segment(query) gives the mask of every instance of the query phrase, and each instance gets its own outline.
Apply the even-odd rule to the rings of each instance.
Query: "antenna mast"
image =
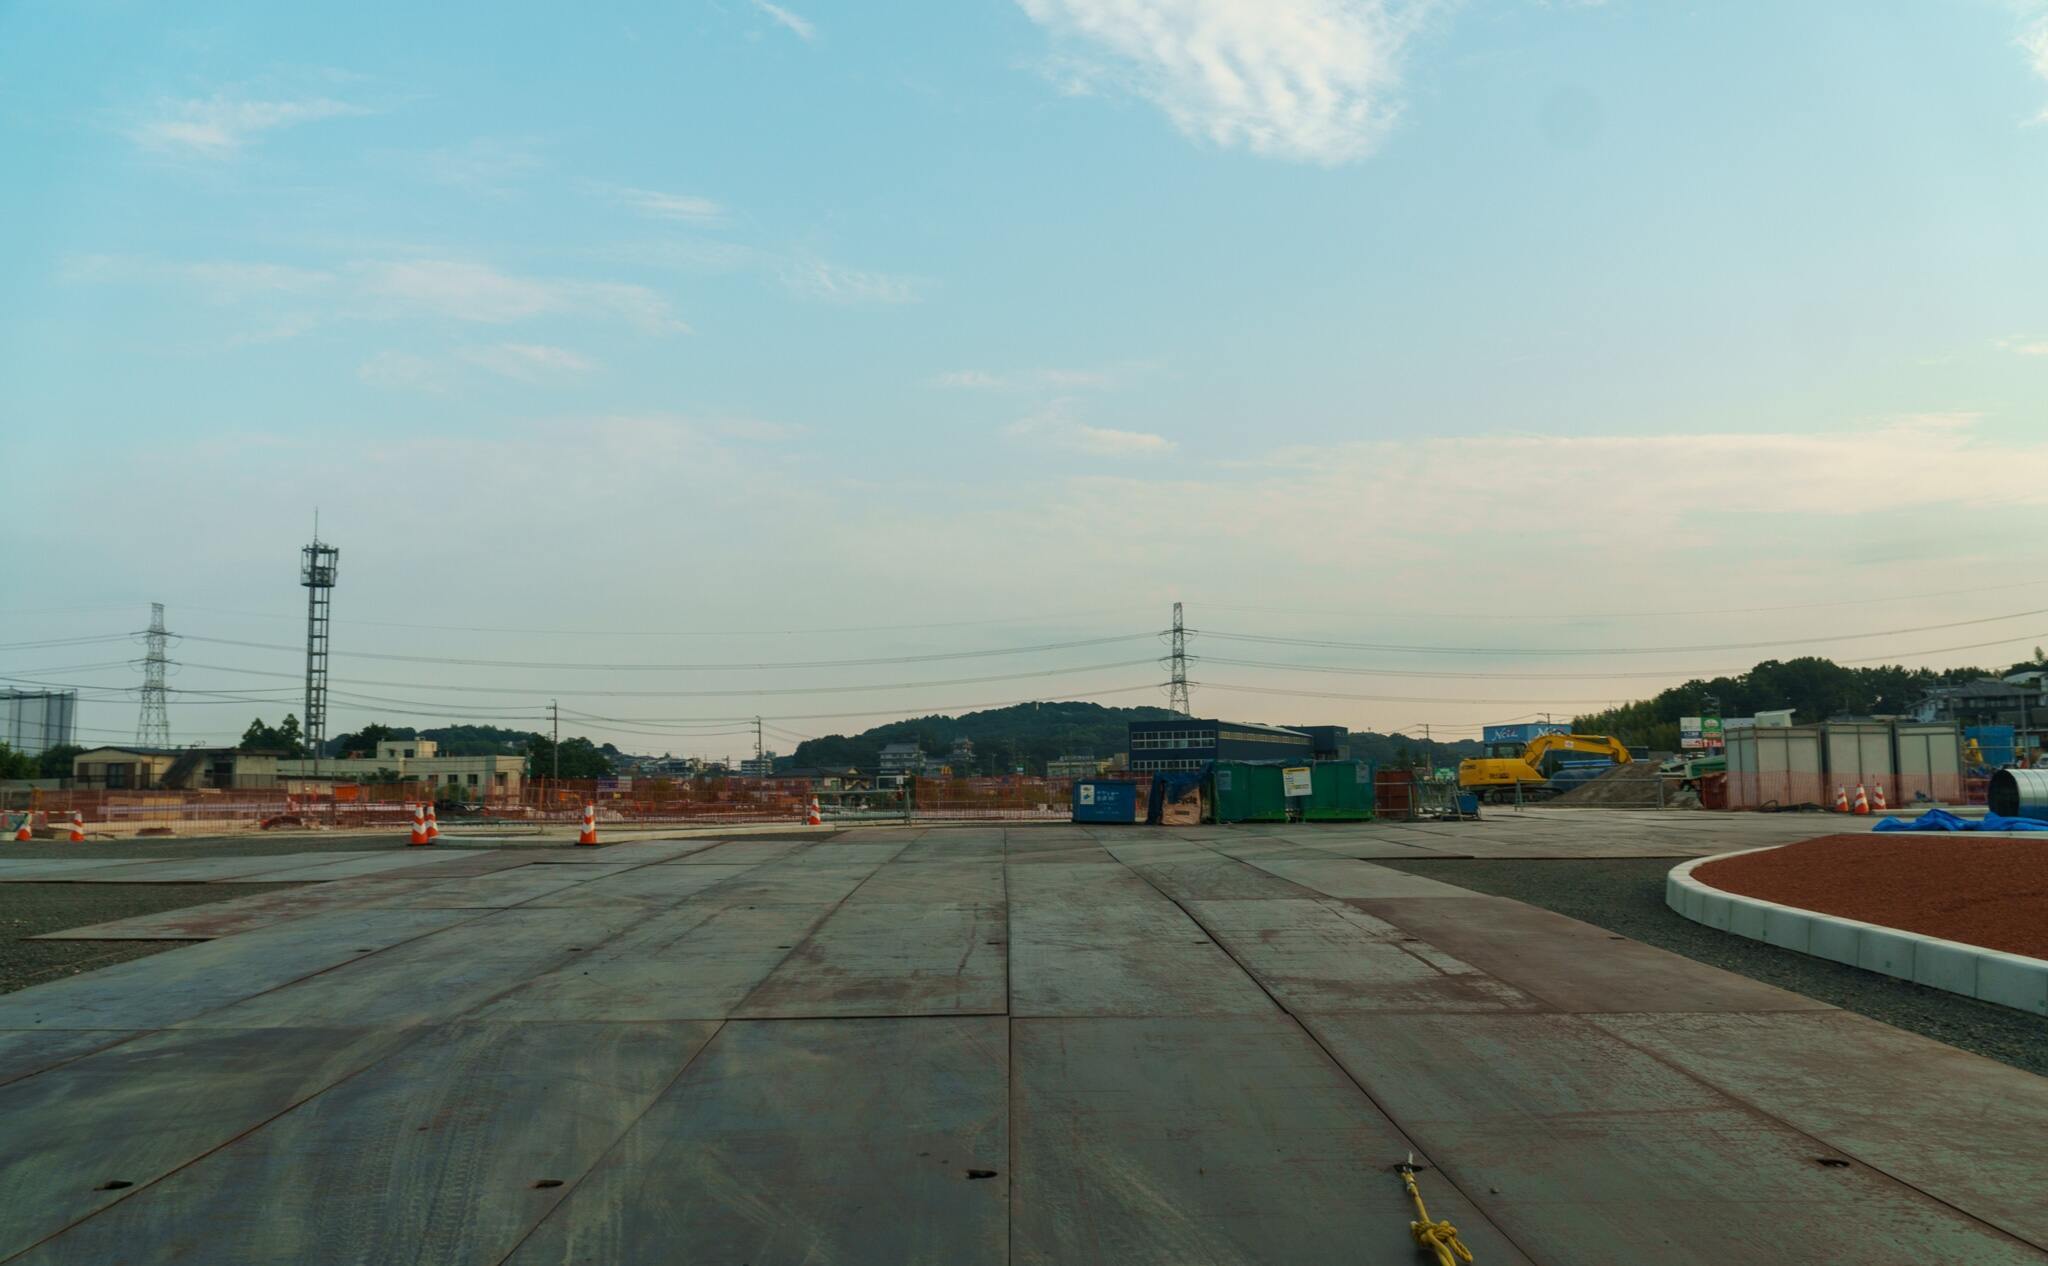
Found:
[[[326,717],[331,593],[336,583],[339,548],[321,543],[318,537],[316,512],[314,541],[302,550],[301,585],[308,589],[308,615],[303,730],[313,756],[315,777],[319,774],[326,733]]]

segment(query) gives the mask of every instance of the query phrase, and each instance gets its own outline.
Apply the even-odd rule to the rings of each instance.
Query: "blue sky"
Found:
[[[1678,647],[1905,629],[2038,607],[2048,485],[2048,4],[1388,4],[1373,0],[1054,0],[881,6],[728,0],[568,11],[552,6],[10,4],[0,9],[0,455],[15,490],[4,512],[7,642],[132,629],[152,598],[195,634],[293,643],[295,554],[314,512],[344,551],[336,649],[556,662],[854,658],[995,648],[1156,628],[1177,597],[1198,626],[1385,645]],[[1238,666],[1197,710],[1262,718],[1457,726],[1646,692],[1658,682],[1372,680]],[[1064,692],[1135,702],[1155,673],[1131,668],[1002,684],[635,703],[635,717],[778,711],[798,734],[860,726],[852,706],[904,711]],[[884,669],[604,674],[607,684],[676,692],[948,680],[1136,657],[1096,650]],[[515,712],[597,674],[460,667],[385,694],[432,710],[426,684],[469,683],[464,703]],[[1956,632],[1786,648],[1886,655],[2042,633],[2039,614]],[[471,629],[773,630],[918,625],[802,638],[580,639]],[[193,691],[253,687],[224,669],[292,671],[290,654],[241,649],[180,674]],[[1424,672],[1442,655],[1292,648],[1264,657]],[[1630,671],[1742,668],[1759,654],[1632,657]],[[195,740],[242,725],[196,699],[173,723]],[[107,737],[132,726],[132,701],[107,693],[85,715]],[[617,725],[624,745],[723,752],[724,733],[667,745]],[[8,654],[20,675],[74,664],[58,648]],[[119,666],[51,677],[123,688],[135,673]],[[2003,660],[2002,646],[1909,661]],[[1258,686],[1402,699],[1259,695]],[[1556,669],[1503,655],[1488,670]]]

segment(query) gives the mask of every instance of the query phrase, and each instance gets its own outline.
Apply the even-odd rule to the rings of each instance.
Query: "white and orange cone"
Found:
[[[1838,787],[1837,794],[1833,808],[1835,812],[1846,814],[1850,812],[1850,807],[1846,787]]]
[[[594,804],[586,804],[584,811],[581,832],[577,841],[578,845],[594,846],[599,844],[595,818],[595,811]]]
[[[1870,805],[1864,784],[1859,784],[1855,791],[1852,810],[1855,815],[1868,815],[1870,811]]]
[[[426,808],[425,826],[427,838],[430,843],[438,839],[439,833],[436,806],[430,801]]]
[[[806,826],[822,826],[822,819],[821,808],[818,800],[814,795],[809,802],[806,818]]]
[[[74,810],[71,815],[69,831],[69,842],[76,843],[82,843],[86,841],[86,836],[82,816],[79,811]]]
[[[1876,785],[1874,789],[1873,806],[1876,811],[1881,812],[1889,811],[1884,789],[1881,783]]]
[[[15,842],[31,842],[33,838],[29,814],[24,813],[17,829],[12,837]]]
[[[414,804],[413,809],[413,817],[409,845],[414,846],[426,846],[431,844],[431,839],[427,833],[426,820],[424,810],[420,805]]]

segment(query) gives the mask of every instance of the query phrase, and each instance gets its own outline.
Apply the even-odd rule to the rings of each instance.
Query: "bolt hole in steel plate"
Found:
[[[531,1183],[532,1189],[547,1189],[558,1188],[564,1185],[564,1181],[557,1179],[539,1179]]]
[[[1823,1167],[1836,1168],[1845,1168],[1850,1166],[1851,1162],[1845,1159],[1833,1157],[1815,1157],[1816,1162]]]
[[[97,1186],[94,1190],[105,1191],[128,1189],[134,1185],[131,1181],[123,1180],[109,1180]]]
[[[970,1169],[966,1171],[967,1180],[979,1180],[991,1178],[997,1176],[997,1171],[986,1169]]]

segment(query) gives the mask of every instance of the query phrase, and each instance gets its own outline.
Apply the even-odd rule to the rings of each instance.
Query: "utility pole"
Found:
[[[559,781],[559,716],[558,701],[551,700],[550,705],[552,728],[551,753],[553,762],[552,777],[553,781]]]
[[[762,733],[762,718],[757,715],[754,721],[755,735],[755,756],[757,772],[760,776],[766,776],[761,766],[764,759],[764,751]]]
[[[145,673],[137,735],[138,746],[164,748],[170,745],[166,700],[167,636],[164,621],[164,607],[162,603],[152,603],[152,617],[146,640],[147,652],[144,662]]]
[[[1177,601],[1173,604],[1170,655],[1168,661],[1170,670],[1169,709],[1184,716],[1191,715],[1186,667],[1187,663],[1183,617],[1183,604]]]

